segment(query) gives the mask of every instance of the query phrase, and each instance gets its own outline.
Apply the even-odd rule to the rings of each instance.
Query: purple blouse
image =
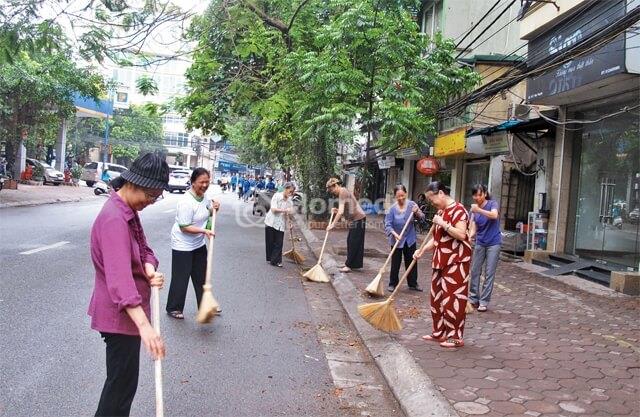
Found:
[[[91,328],[101,332],[134,335],[139,335],[137,327],[126,312],[126,308],[131,307],[142,306],[147,316],[150,317],[150,286],[144,270],[144,263],[152,264],[157,268],[159,262],[147,244],[138,214],[125,203],[114,191],[98,215],[92,227],[90,244],[92,259],[96,273],[94,290],[90,302],[88,313],[91,317]]]
[[[391,232],[394,231],[399,234],[402,230],[406,222],[412,213],[413,207],[418,205],[416,203],[408,199],[405,204],[405,210],[401,212],[397,203],[392,205],[385,216],[385,233],[388,237],[389,245],[392,246],[397,242]],[[398,248],[403,248],[405,244],[410,247],[415,244],[417,239],[416,232],[413,221],[407,227],[404,235],[400,241]],[[414,215],[414,220],[421,219],[425,216],[420,209]]]

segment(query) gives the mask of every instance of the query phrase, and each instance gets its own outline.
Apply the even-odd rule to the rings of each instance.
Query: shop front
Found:
[[[572,180],[570,216],[575,218],[575,223],[569,223],[567,252],[602,263],[637,271],[640,263],[640,117],[637,111],[624,112],[604,119],[600,122],[585,124],[573,131],[573,153]],[[634,93],[635,97],[628,101],[612,101],[606,106],[598,106],[577,108],[571,112],[574,118],[582,120],[598,120],[611,113],[611,109],[638,108],[639,104],[638,96]]]

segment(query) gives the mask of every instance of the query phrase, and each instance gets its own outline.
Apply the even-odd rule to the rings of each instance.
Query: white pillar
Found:
[[[56,143],[55,147],[56,157],[56,165],[53,167],[61,172],[64,172],[66,156],[66,142],[67,120],[63,119],[60,125],[59,129]]]
[[[14,178],[19,180],[21,174],[26,168],[26,148],[24,142],[24,140],[20,140],[17,151],[16,158],[14,165]]]

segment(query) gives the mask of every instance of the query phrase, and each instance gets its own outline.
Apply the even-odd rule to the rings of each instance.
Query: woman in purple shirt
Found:
[[[470,291],[469,296],[469,302],[475,306],[479,312],[485,312],[490,301],[502,243],[500,230],[499,209],[498,203],[492,199],[484,185],[478,184],[471,189],[473,199],[476,203],[471,205],[470,239],[475,238],[475,246],[472,258]],[[480,276],[485,263],[485,279],[482,289],[480,289]]]
[[[403,236],[401,238],[400,234],[405,224],[413,212],[414,220],[418,220],[423,219],[424,215],[415,202],[407,199],[407,191],[404,185],[399,184],[394,187],[394,195],[396,199],[396,203],[389,209],[385,217],[385,232],[389,239],[390,246],[393,247],[398,239],[401,239],[398,247],[392,256],[392,263],[388,290],[393,291],[398,284],[399,280],[399,272],[403,255],[406,269],[412,261],[416,248],[416,233],[413,220],[407,227]],[[418,274],[416,265],[411,272],[407,280],[410,290],[418,291],[422,291],[418,284],[417,280]]]
[[[164,276],[157,271],[158,261],[148,244],[137,212],[161,199],[163,191],[168,185],[169,168],[164,159],[157,155],[149,153],[136,159],[129,170],[113,181],[114,190],[95,220],[91,233],[91,255],[95,270],[95,284],[88,311],[92,329],[99,331],[106,344],[106,358],[107,376],[95,416],[128,416],[137,388],[139,369],[139,356],[141,340],[154,359],[164,357],[165,351],[164,343],[149,322],[151,286],[163,287]]]

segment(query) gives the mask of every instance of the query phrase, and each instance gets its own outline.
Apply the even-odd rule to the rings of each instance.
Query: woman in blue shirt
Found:
[[[400,242],[392,257],[392,263],[388,290],[393,291],[398,284],[399,280],[399,272],[403,255],[406,269],[413,260],[413,255],[416,250],[416,233],[413,220],[407,227],[403,236],[400,236],[402,229],[412,213],[415,219],[422,219],[424,215],[415,202],[407,199],[407,191],[404,185],[399,184],[394,187],[394,195],[396,199],[396,203],[389,209],[385,217],[385,232],[389,239],[390,246],[393,247],[399,238]],[[416,265],[411,272],[407,280],[410,290],[418,291],[422,291],[418,284],[417,280],[418,274]]]
[[[481,312],[485,312],[490,301],[502,242],[501,238],[499,214],[499,204],[492,200],[485,185],[477,184],[471,190],[473,199],[476,203],[471,205],[470,239],[475,238],[475,246],[472,258],[470,291],[468,300]],[[480,276],[485,263],[485,279],[482,289],[480,289]]]

